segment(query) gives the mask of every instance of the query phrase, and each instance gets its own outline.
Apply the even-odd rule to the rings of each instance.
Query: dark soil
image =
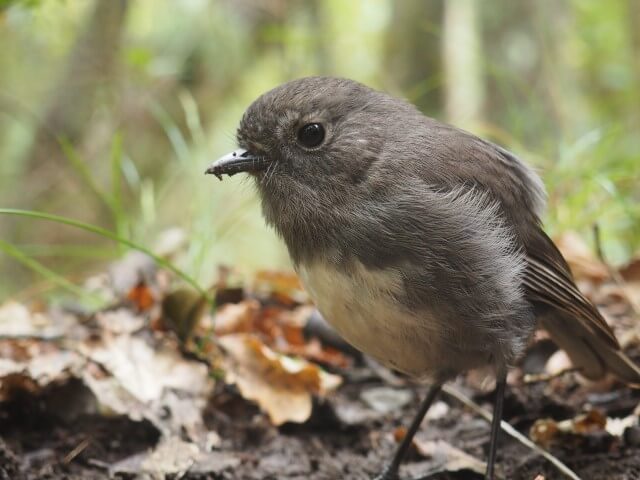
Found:
[[[359,397],[362,391],[384,384],[363,367],[358,373],[358,379],[349,381],[331,397],[317,403],[312,418],[303,425],[288,424],[278,428],[272,427],[255,406],[240,397],[231,386],[220,386],[212,397],[206,412],[206,425],[220,435],[221,441],[215,448],[218,452],[206,469],[202,468],[169,478],[198,479],[369,479],[378,473],[395,448],[393,433],[397,427],[407,424],[425,390],[422,386],[401,386],[413,392],[413,400],[402,408],[387,414],[372,414]],[[24,395],[0,406],[0,480],[62,479],[151,478],[115,471],[112,467],[116,462],[153,447],[161,436],[149,422],[135,422],[124,416],[111,417],[90,411],[91,401],[84,404],[77,399],[89,394],[79,381],[50,388],[38,396]],[[573,378],[562,379],[567,395],[562,397],[546,383],[511,388],[506,398],[505,418],[525,434],[536,419],[546,417],[571,418],[584,400],[610,414],[628,415],[640,400],[640,393],[623,387],[582,399]],[[635,427],[620,438],[602,432],[566,438],[564,443],[553,445],[550,451],[584,479],[631,480],[640,478],[640,434]],[[449,410],[445,415],[425,423],[419,435],[421,439],[442,439],[479,459],[485,459],[488,446],[488,424],[443,394]],[[541,473],[546,480],[564,478],[554,466],[503,433],[498,454],[499,470],[503,478],[533,480]],[[433,473],[433,463],[413,452],[403,470],[403,478],[427,479],[474,479],[483,477],[468,470]],[[481,404],[490,408],[491,394],[474,397]],[[458,388],[470,392],[461,382]]]

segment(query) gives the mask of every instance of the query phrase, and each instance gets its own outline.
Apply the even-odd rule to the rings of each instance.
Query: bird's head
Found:
[[[328,77],[309,77],[286,83],[260,96],[245,112],[237,132],[238,149],[213,163],[205,172],[219,176],[247,171],[255,176],[260,190],[265,193],[272,189],[292,184],[308,187],[315,191],[340,190],[363,181],[370,166],[377,160],[390,128],[400,128],[392,118],[403,112],[415,113],[412,106],[351,80]]]

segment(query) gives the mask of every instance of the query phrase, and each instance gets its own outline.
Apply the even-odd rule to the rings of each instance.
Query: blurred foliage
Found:
[[[279,240],[264,226],[251,182],[238,177],[219,183],[202,175],[209,161],[234,147],[234,129],[245,107],[259,94],[284,81],[305,75],[325,74],[349,77],[409,99],[430,115],[464,127],[508,147],[541,171],[550,193],[546,223],[551,233],[574,228],[590,239],[593,223],[599,224],[607,258],[621,263],[640,247],[640,2],[633,0],[542,0],[538,2],[487,1],[461,0],[404,1],[380,0],[335,0],[299,2],[283,0],[80,0],[68,1],[0,0],[0,207],[33,209],[74,218],[107,228],[117,235],[155,249],[163,231],[178,225],[187,233],[187,248],[172,261],[206,287],[211,284],[220,262],[246,269],[287,266],[287,256]],[[0,298],[38,285],[42,278],[25,266],[25,258],[76,282],[103,262],[121,254],[123,248],[69,227],[27,219],[0,217],[0,235],[6,247],[0,257]],[[59,282],[41,284],[45,289]]]

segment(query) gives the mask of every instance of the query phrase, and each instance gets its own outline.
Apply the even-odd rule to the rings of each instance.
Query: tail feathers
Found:
[[[579,369],[581,374],[590,379],[595,380],[603,377],[608,371],[623,382],[640,387],[640,367],[636,364],[618,348],[605,341],[591,331],[581,322],[568,315],[555,311],[544,316],[541,320],[541,324],[548,332],[553,340],[557,343],[559,347],[566,351],[572,362]]]

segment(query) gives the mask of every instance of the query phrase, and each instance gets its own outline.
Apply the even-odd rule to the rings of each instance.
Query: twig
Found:
[[[536,444],[516,430],[507,421],[501,420],[501,429],[525,446],[542,456],[555,466],[562,473],[573,480],[581,480],[579,476],[574,472],[559,459]],[[444,385],[442,389],[446,394],[462,403],[477,413],[488,422],[491,423],[492,418],[492,414],[456,389],[448,385]]]
[[[68,464],[71,462],[87,448],[91,442],[91,438],[89,436],[83,440],[63,458],[63,463]]]
[[[607,269],[612,279],[617,286],[620,287],[622,295],[624,296],[631,309],[636,316],[640,315],[640,304],[637,303],[634,298],[628,294],[626,287],[626,282],[617,270],[610,266],[610,264],[606,261],[602,247],[600,231],[599,225],[596,222],[593,227],[595,245],[597,256]]]
[[[579,367],[569,367],[561,370],[557,372],[549,374],[550,373],[525,374],[523,378],[523,383],[528,384],[546,382],[551,380],[565,375],[570,373],[577,372],[581,370]]]

